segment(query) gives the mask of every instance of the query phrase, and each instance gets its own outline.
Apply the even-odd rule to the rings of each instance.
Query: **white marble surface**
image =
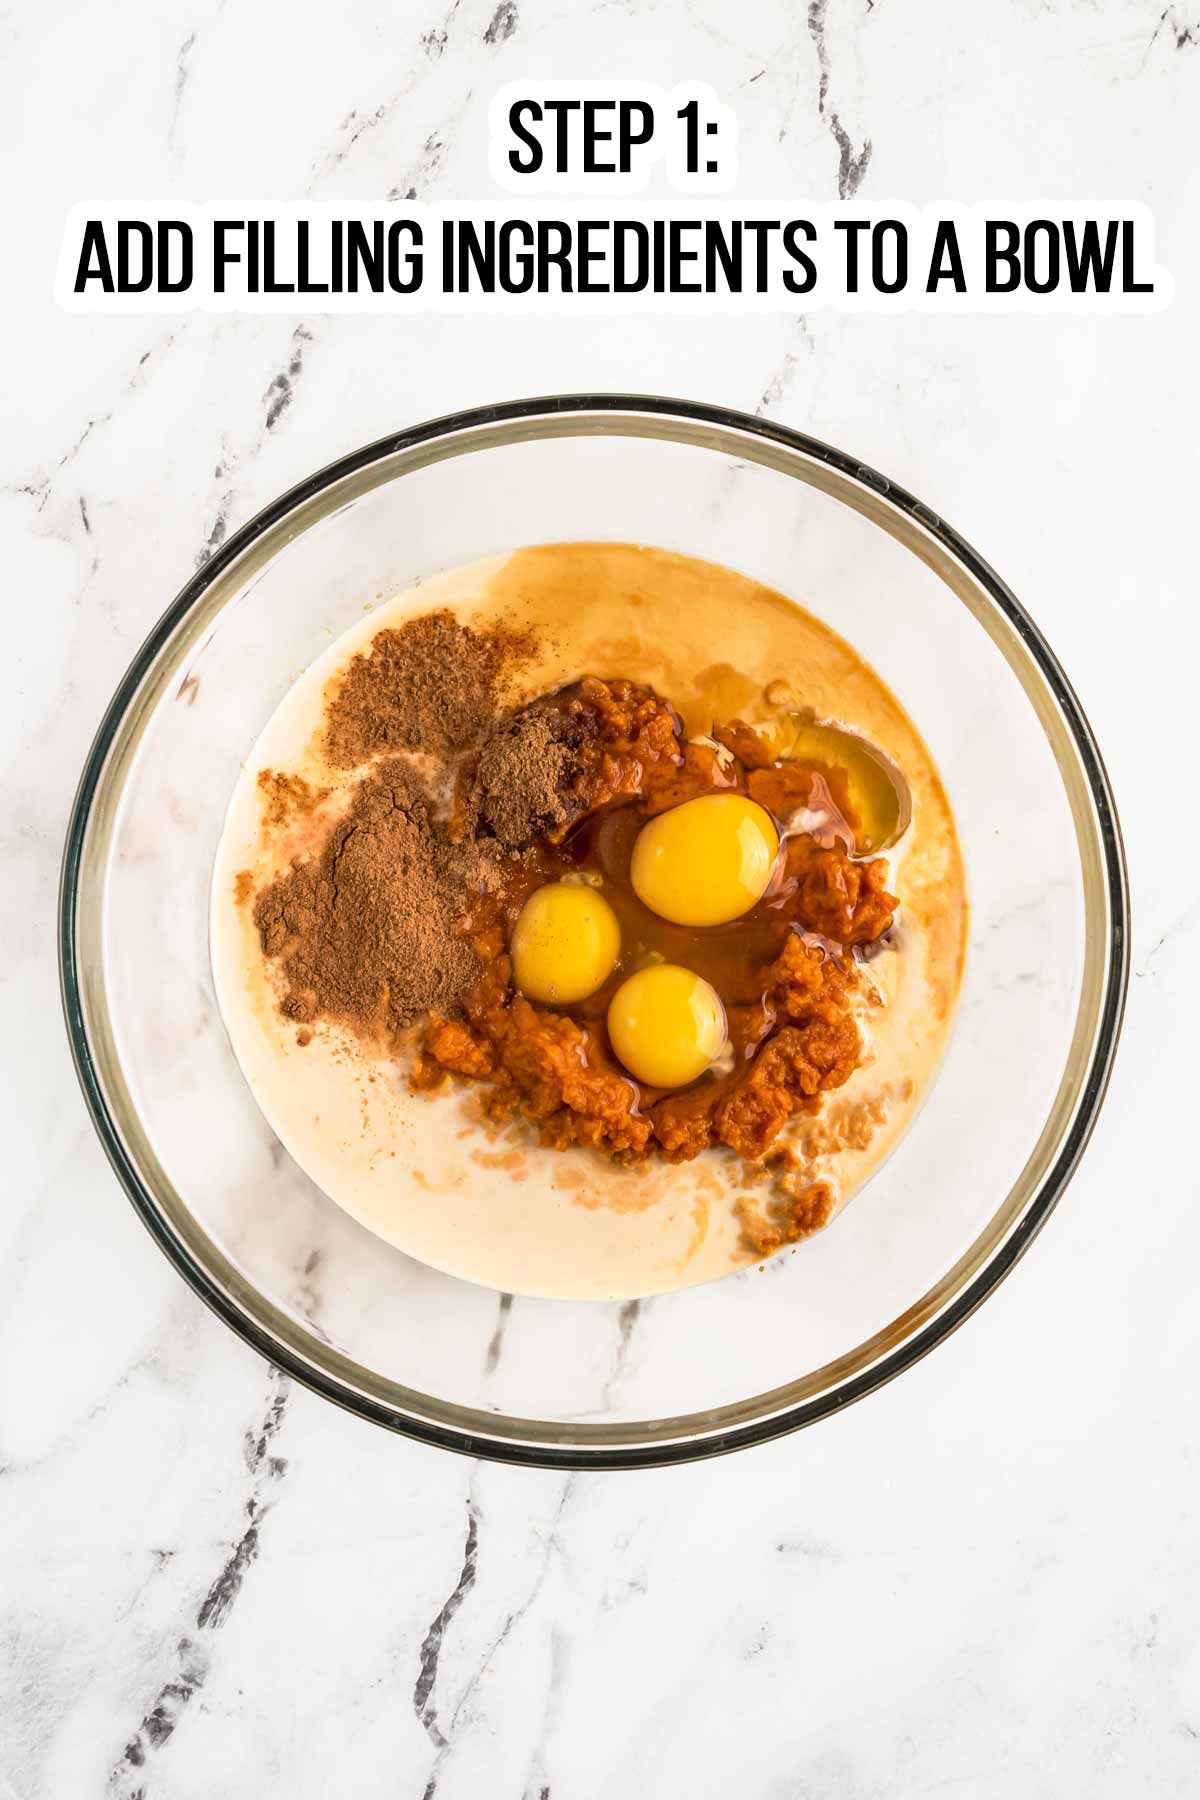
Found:
[[[0,1788],[5,1800],[197,1800],[229,1795],[595,1800],[629,1796],[998,1797],[1191,1795],[1200,1790],[1200,1450],[1197,1184],[1181,1127],[1194,1109],[1189,1039],[1197,936],[1194,568],[1196,333],[1195,120],[1200,102],[1200,14],[1193,0],[925,0],[553,5],[547,0],[465,0],[327,10],[112,1],[3,9],[2,131],[9,249],[0,517],[6,596],[2,938],[6,1177],[0,1229]],[[205,550],[308,469],[398,424],[492,397],[579,387],[659,390],[760,409],[854,450],[941,509],[1006,574],[1066,662],[1101,738],[1123,810],[1137,910],[1129,1019],[1111,1096],[1084,1167],[1032,1253],[974,1320],[903,1380],[812,1431],[757,1453],[664,1474],[560,1477],[472,1465],[389,1438],[276,1377],[194,1301],[151,1244],[108,1172],[76,1092],[59,1018],[52,943],[60,838],[77,770],[108,694],[145,632]],[[495,84],[529,72],[709,79],[740,111],[743,168],[817,202],[858,181],[864,199],[1126,198],[1151,204],[1180,298],[1165,318],[1102,320],[871,318],[481,324],[345,319],[66,320],[47,301],[62,210],[82,195],[384,197],[392,188],[459,205],[486,189],[485,105]]]

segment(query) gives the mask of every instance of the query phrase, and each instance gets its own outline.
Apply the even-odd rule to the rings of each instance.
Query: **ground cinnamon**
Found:
[[[354,656],[328,702],[324,750],[333,767],[353,768],[380,752],[403,748],[440,754],[460,752],[474,743],[497,716],[504,679],[534,648],[528,635],[510,626],[484,632],[462,625],[448,611],[436,611],[377,632],[367,652]]]
[[[258,772],[257,783],[261,799],[263,825],[270,831],[310,815],[330,795],[329,787],[315,787],[299,775],[291,775],[265,768]]]
[[[325,737],[326,756],[337,766],[369,764],[351,791],[350,801],[311,856],[298,858],[259,894],[253,913],[263,951],[279,966],[283,1014],[301,1024],[325,1018],[348,1026],[367,1040],[389,1039],[430,1010],[453,1017],[480,974],[480,960],[461,924],[475,902],[495,884],[502,857],[562,817],[559,786],[571,773],[569,745],[536,707],[497,721],[501,684],[534,646],[514,629],[478,632],[461,625],[448,613],[435,613],[377,633],[368,653],[354,658],[328,703]],[[327,791],[266,770],[259,778],[267,830],[292,821],[298,801],[323,799]],[[428,776],[431,751],[444,776],[460,771],[474,797],[464,827],[437,812],[421,770]]]
[[[453,1009],[480,973],[477,955],[459,927],[469,892],[487,881],[482,857],[473,845],[450,845],[404,758],[384,758],[359,784],[347,812],[335,824],[315,857],[295,862],[259,895],[253,914],[264,952],[278,961],[284,984],[282,1010],[287,1017],[305,1023],[324,1017],[347,1025],[366,1038],[391,1037],[430,1009]]]
[[[566,796],[580,769],[580,736],[575,719],[560,706],[540,701],[497,723],[484,740],[476,766],[468,810],[468,827],[477,833],[491,834],[506,847],[524,847],[563,824],[569,816]]]

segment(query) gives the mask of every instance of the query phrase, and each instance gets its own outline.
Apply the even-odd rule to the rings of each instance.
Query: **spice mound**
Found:
[[[760,1255],[820,1227],[833,1209],[828,1187],[802,1181],[787,1162],[786,1127],[816,1112],[864,1061],[872,984],[866,958],[892,926],[896,910],[877,825],[851,755],[839,762],[838,733],[814,723],[786,735],[733,718],[690,740],[670,699],[631,679],[584,677],[553,693],[511,702],[532,645],[517,632],[473,632],[446,614],[430,614],[377,634],[369,653],[355,657],[325,695],[324,750],[329,767],[348,772],[335,806],[315,796],[316,836],[252,898],[254,924],[285,1016],[305,1035],[324,1020],[347,1029],[374,1053],[397,1057],[415,1091],[432,1093],[450,1081],[474,1085],[490,1121],[518,1124],[550,1152],[579,1145],[612,1160],[682,1162],[718,1148],[779,1177],[780,1199],[766,1216],[746,1202],[745,1241]],[[274,774],[263,789],[274,801],[297,792]]]

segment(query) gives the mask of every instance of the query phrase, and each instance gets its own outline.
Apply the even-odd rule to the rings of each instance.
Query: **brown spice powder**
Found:
[[[476,953],[457,928],[470,892],[488,884],[484,860],[474,845],[452,846],[441,833],[404,760],[389,757],[360,782],[350,805],[313,859],[294,863],[261,893],[253,910],[263,952],[279,961],[284,983],[283,1014],[301,1024],[324,1018],[348,1025],[366,1039],[389,1039],[430,1009],[454,1009],[480,973]]]
[[[379,752],[404,748],[443,754],[461,751],[476,742],[496,716],[504,677],[535,648],[529,636],[511,627],[481,633],[463,625],[443,609],[377,632],[368,651],[353,658],[327,706],[325,752],[333,766],[352,769]]]
[[[324,1018],[347,1025],[367,1041],[387,1041],[430,1010],[454,1017],[481,974],[480,961],[460,925],[478,895],[494,886],[502,861],[563,817],[560,789],[574,768],[560,716],[536,705],[503,722],[496,719],[500,684],[533,643],[515,631],[475,632],[441,611],[378,632],[367,654],[354,658],[327,706],[325,744],[330,760],[345,768],[378,757],[352,789],[350,802],[311,857],[298,859],[259,894],[253,913],[264,954],[277,962],[283,981],[282,1011],[300,1025]],[[437,815],[410,758],[394,751],[430,753],[449,771],[464,767],[474,780],[464,838]],[[265,770],[259,776],[266,829],[279,829],[326,797],[296,778]]]
[[[258,771],[256,781],[261,797],[263,827],[270,830],[309,816],[330,795],[329,787],[313,787],[303,776],[286,774],[267,768]]]
[[[505,847],[525,847],[565,822],[569,815],[565,796],[579,769],[579,733],[575,721],[557,705],[537,702],[496,725],[486,738],[479,755],[468,810],[468,829],[491,833]]]

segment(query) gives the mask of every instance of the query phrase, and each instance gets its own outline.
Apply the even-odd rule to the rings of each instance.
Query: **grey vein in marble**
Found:
[[[492,1375],[498,1366],[502,1352],[504,1339],[511,1314],[514,1296],[510,1293],[503,1293],[499,1296],[497,1319],[496,1324],[485,1354],[485,1374]]]
[[[649,1302],[635,1299],[623,1303],[619,1309],[617,1319],[618,1338],[611,1370],[603,1385],[600,1402],[595,1416],[603,1417],[611,1410],[615,1394],[628,1368],[632,1339],[638,1322]]]
[[[1184,909],[1167,927],[1160,932],[1146,954],[1134,968],[1135,979],[1144,979],[1150,974],[1163,949],[1189,930],[1200,916],[1200,901],[1195,901]]]
[[[202,568],[226,539],[237,495],[236,474],[242,463],[256,456],[294,402],[297,387],[303,372],[306,353],[316,340],[315,329],[302,320],[293,329],[283,364],[270,379],[262,395],[262,424],[245,452],[239,452],[223,433],[220,453],[213,469],[213,478],[220,486],[214,515],[194,559],[195,568]]]
[[[360,139],[386,125],[398,107],[416,88],[422,71],[418,70],[393,93],[365,114],[354,109],[341,120],[338,145],[311,166],[305,191],[311,191],[334,168],[345,162]],[[473,99],[473,88],[468,84],[457,105],[447,111],[444,125],[426,134],[417,158],[407,174],[388,185],[387,200],[419,199],[440,170],[458,122]],[[498,51],[518,33],[519,12],[514,0],[500,0],[479,39],[488,50]],[[436,62],[443,58],[460,11],[461,0],[454,0],[436,23],[420,34],[418,44],[429,62]]]
[[[518,25],[518,10],[514,0],[500,0],[490,21],[483,34],[483,42],[491,48],[508,41],[515,33]]]
[[[467,1499],[467,1525],[462,1563],[454,1587],[427,1630],[419,1651],[419,1668],[413,1691],[413,1707],[418,1719],[438,1750],[446,1749],[448,1741],[438,1722],[435,1689],[438,1665],[445,1634],[476,1581],[479,1538],[479,1513],[472,1480]]]
[[[224,541],[228,531],[229,519],[235,500],[235,488],[231,485],[223,488],[218,499],[215,513],[194,560],[194,565],[198,569],[204,566]],[[225,444],[213,471],[214,480],[221,482],[230,472],[229,464],[233,459],[231,452]]]
[[[1167,7],[1160,15],[1147,47],[1147,55],[1157,41],[1165,28],[1173,41],[1175,50],[1179,51],[1196,46],[1200,41],[1200,23],[1181,22],[1175,7]]]
[[[263,397],[265,409],[264,432],[270,433],[292,402],[296,383],[302,373],[305,350],[313,341],[313,331],[302,322],[293,331],[287,364],[272,378]]]
[[[177,54],[171,113],[167,135],[168,148],[173,148],[184,93],[189,77],[189,59],[196,41],[196,33],[194,29],[187,34],[181,45]]]
[[[856,150],[836,108],[829,103],[831,62],[826,33],[827,0],[810,0],[807,16],[808,30],[816,49],[819,68],[818,112],[827,121],[839,153],[838,176],[838,193],[841,200],[850,199],[857,193],[870,163],[873,147],[870,138],[864,139],[861,149]]]
[[[170,1656],[170,1671],[164,1678],[110,1774],[106,1790],[113,1800],[141,1800],[146,1791],[142,1776],[147,1760],[169,1741],[186,1710],[209,1677],[210,1655],[204,1634],[214,1633],[225,1623],[238,1598],[247,1573],[258,1556],[262,1523],[274,1501],[276,1488],[286,1472],[288,1462],[271,1449],[284,1421],[291,1385],[289,1378],[274,1367],[270,1372],[267,1401],[257,1430],[245,1433],[244,1458],[251,1484],[243,1504],[244,1526],[212,1580],[195,1615],[193,1627],[179,1637]]]
[[[0,493],[10,493],[35,500],[35,510],[40,514],[53,496],[56,475],[73,463],[95,432],[108,425],[116,415],[118,402],[114,401],[113,405],[88,418],[76,437],[48,471],[0,487]],[[170,349],[175,340],[175,332],[171,331],[140,355],[132,373],[124,384],[120,398],[124,399],[141,385],[146,365],[160,353]]]
[[[472,1699],[506,1642],[537,1601],[546,1582],[552,1562],[561,1547],[561,1528],[563,1519],[581,1477],[573,1473],[564,1479],[533,1581],[523,1600],[505,1614],[487,1649],[464,1684],[446,1726],[436,1726],[440,1739],[421,1800],[434,1800],[447,1758],[453,1755],[457,1735],[468,1714]],[[468,1545],[474,1552],[470,1579],[473,1584],[478,1569],[478,1536],[472,1546],[468,1530]],[[437,1635],[436,1655],[440,1657],[445,1627]],[[461,1583],[467,1567],[466,1556],[459,1579]],[[430,1685],[436,1677],[436,1663]],[[431,1630],[437,1627],[440,1613]]]
[[[438,176],[448,148],[448,141],[440,132],[436,131],[428,135],[415,162],[406,175],[389,187],[387,197],[389,201],[420,199],[423,190]]]
[[[451,4],[437,25],[431,27],[420,35],[420,46],[431,60],[436,60],[444,54],[449,40],[450,29],[461,4],[461,0],[451,0]]]
[[[785,351],[781,360],[765,384],[753,409],[756,417],[768,417],[777,410],[792,386],[799,361],[798,353],[789,349]],[[813,342],[807,319],[801,315],[794,320],[794,330],[809,353],[813,351]]]

